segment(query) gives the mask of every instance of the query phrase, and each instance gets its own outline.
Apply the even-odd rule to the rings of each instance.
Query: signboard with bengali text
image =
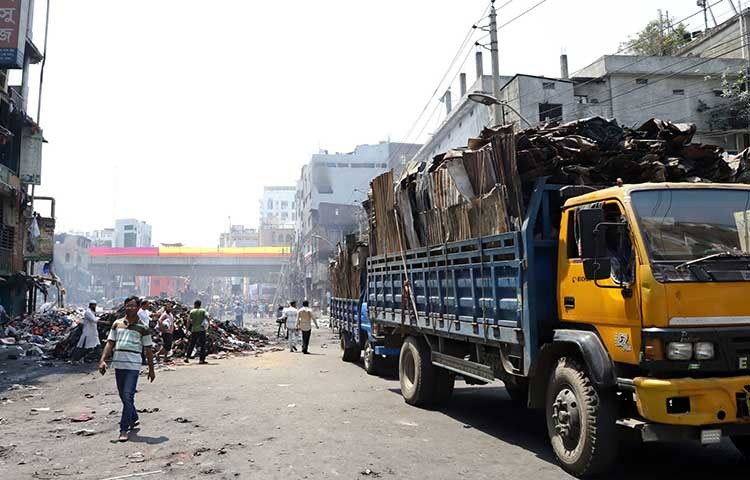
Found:
[[[23,69],[29,6],[29,0],[0,0],[0,68],[5,69]]]

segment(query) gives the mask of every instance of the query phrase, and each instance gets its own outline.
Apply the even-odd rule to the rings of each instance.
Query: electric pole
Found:
[[[492,82],[493,96],[498,100],[500,100],[499,56],[497,30],[496,10],[494,4],[494,0],[492,0],[490,14],[490,37],[491,41],[490,45],[492,68]],[[492,116],[493,126],[500,125],[505,123],[504,114],[504,108],[498,104],[492,105]]]

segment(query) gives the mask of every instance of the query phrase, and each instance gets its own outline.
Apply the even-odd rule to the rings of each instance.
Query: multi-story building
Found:
[[[92,280],[92,276],[89,270],[89,249],[92,245],[92,241],[84,235],[65,233],[55,235],[53,270],[67,291],[65,301],[75,304],[84,305],[95,296]]]
[[[152,231],[152,227],[147,222],[134,219],[119,219],[115,221],[114,238],[114,246],[127,248],[138,247],[148,247],[152,245],[151,235]]]
[[[229,231],[220,234],[219,245],[220,248],[231,247],[255,247],[259,246],[259,233],[256,228],[246,227],[243,225],[230,225]]]
[[[30,185],[40,185],[43,137],[41,128],[26,112],[29,96],[28,75],[23,75],[24,83],[19,86],[8,86],[9,70],[22,70],[29,71],[30,65],[40,63],[42,56],[32,39],[33,3],[29,0],[16,0],[2,4],[4,13],[3,34],[0,43],[0,302],[11,315],[17,315],[35,307],[36,292],[25,277],[33,268],[35,262],[47,263],[52,261],[54,248],[54,207],[49,217],[45,218],[35,214],[35,208],[41,201],[35,203],[28,193]]]
[[[105,228],[100,230],[95,230],[91,232],[86,233],[85,236],[91,240],[91,247],[113,247],[115,244],[115,228]]]
[[[328,260],[334,253],[335,244],[341,241],[346,234],[360,231],[365,223],[361,202],[366,198],[370,182],[373,178],[391,168],[404,166],[407,154],[417,150],[419,146],[412,144],[382,142],[372,145],[358,145],[352,153],[330,153],[326,151],[313,155],[310,161],[302,168],[297,187],[295,203],[297,210],[295,249],[296,268],[304,287],[305,296],[322,304],[326,301],[328,290]]]
[[[260,201],[259,222],[261,226],[265,224],[273,224],[282,227],[293,228],[296,218],[295,198],[296,186],[265,186],[263,190],[263,195]]]

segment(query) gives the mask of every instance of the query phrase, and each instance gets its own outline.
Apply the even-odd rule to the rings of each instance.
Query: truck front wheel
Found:
[[[376,375],[380,373],[382,369],[382,358],[375,354],[375,348],[368,339],[364,346],[363,353],[364,367],[366,372],[371,375]]]
[[[616,427],[616,401],[613,393],[596,389],[579,361],[572,358],[561,358],[552,372],[547,390],[545,411],[549,437],[554,451],[565,470],[579,477],[587,477],[601,473],[611,468],[615,462],[618,449],[618,437]]]
[[[741,452],[745,459],[750,460],[750,436],[732,436],[731,439],[736,448]]]
[[[408,404],[416,406],[425,406],[432,402],[435,385],[435,368],[431,362],[429,347],[423,338],[407,337],[402,345],[399,357],[399,378],[402,395]]]

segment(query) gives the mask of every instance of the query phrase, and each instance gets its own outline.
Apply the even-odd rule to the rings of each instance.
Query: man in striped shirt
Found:
[[[115,370],[116,381],[119,394],[123,407],[120,423],[120,432],[119,441],[123,442],[128,441],[128,432],[138,425],[138,416],[134,402],[134,398],[142,362],[141,352],[145,351],[149,369],[148,374],[149,381],[153,382],[155,378],[151,333],[148,325],[144,325],[137,314],[141,303],[138,297],[133,296],[125,299],[125,308],[126,316],[115,321],[112,326],[98,367],[103,375],[106,371],[106,359],[113,351],[112,366]]]

